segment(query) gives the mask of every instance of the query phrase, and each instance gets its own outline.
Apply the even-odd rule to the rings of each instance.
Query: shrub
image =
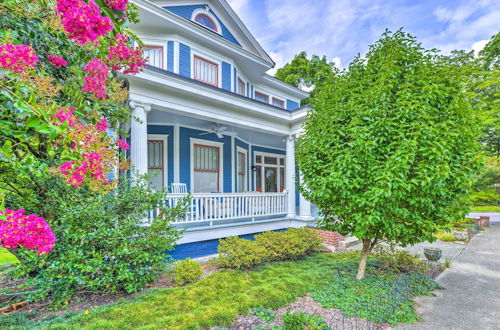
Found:
[[[475,192],[474,192],[470,194],[470,201],[472,205],[477,206],[497,206],[499,202],[500,198],[500,196],[497,194],[495,189],[491,189],[483,191]]]
[[[265,308],[261,307],[259,307],[252,310],[252,314],[256,316],[262,320],[266,322],[272,322],[275,320],[276,316],[276,314],[270,309]]]
[[[265,232],[255,236],[255,243],[265,248],[265,261],[267,262],[289,260],[294,260],[308,255],[313,252],[318,250],[321,246],[322,241],[317,233],[307,228],[291,228],[284,232]]]
[[[217,261],[217,265],[223,268],[248,269],[264,262],[265,251],[263,247],[257,245],[252,241],[233,236],[220,241],[218,248],[219,257]]]
[[[173,269],[172,276],[177,286],[181,286],[192,283],[198,280],[203,274],[202,267],[199,263],[188,258],[184,260],[180,261],[175,264]]]
[[[127,179],[121,180],[119,187],[113,194],[105,195],[84,189],[76,189],[62,185],[52,184],[50,191],[53,203],[46,203],[47,213],[56,212],[63,209],[58,215],[57,220],[50,220],[50,224],[57,238],[56,246],[50,253],[41,258],[31,251],[22,251],[21,257],[22,263],[19,270],[19,276],[26,276],[29,284],[39,289],[38,293],[29,299],[45,298],[49,292],[56,306],[78,291],[123,292],[133,293],[140,290],[166,271],[166,251],[172,250],[181,233],[171,225],[171,220],[181,215],[184,211],[185,202],[175,207],[166,209],[165,205],[166,191],[153,191],[145,177],[131,188]],[[143,221],[148,211],[159,205],[160,213],[150,225],[144,226]]]
[[[296,260],[317,251],[321,246],[322,241],[319,236],[315,231],[305,228],[291,228],[284,232],[266,232],[255,235],[255,241],[232,237],[220,241],[218,251],[220,256],[217,262],[218,266],[226,268],[243,269],[248,269],[262,263],[269,262],[289,260]]]
[[[389,270],[404,273],[413,272],[422,273],[420,274],[426,273],[428,269],[428,265],[424,261],[420,259],[418,255],[414,255],[404,250],[399,250],[392,246],[390,247],[386,247],[378,246],[375,250],[374,256],[379,262],[383,270]]]
[[[441,241],[449,242],[450,241],[454,241],[456,240],[454,235],[451,233],[442,233],[444,234],[439,234],[438,237]]]
[[[295,330],[309,329],[314,330],[326,330],[330,329],[325,321],[319,316],[307,314],[302,312],[290,313],[290,311],[286,311],[288,312],[282,316],[282,319],[286,329]]]

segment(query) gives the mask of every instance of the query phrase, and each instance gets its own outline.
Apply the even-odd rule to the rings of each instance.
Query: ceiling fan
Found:
[[[237,135],[237,133],[228,131],[227,132],[228,128],[227,126],[221,126],[217,123],[214,123],[214,125],[210,132],[201,133],[198,135],[217,134],[215,135],[219,138],[223,138],[224,135],[235,136]]]

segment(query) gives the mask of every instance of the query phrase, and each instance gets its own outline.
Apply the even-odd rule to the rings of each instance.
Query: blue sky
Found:
[[[491,0],[371,0],[228,0],[250,30],[277,64],[276,67],[280,67],[292,59],[295,54],[303,50],[311,54],[326,55],[329,59],[343,66],[347,65],[357,53],[365,54],[368,46],[376,41],[387,27],[394,31],[401,27],[416,36],[425,48],[437,48],[447,53],[454,49],[480,49],[490,37],[500,30],[500,2]]]

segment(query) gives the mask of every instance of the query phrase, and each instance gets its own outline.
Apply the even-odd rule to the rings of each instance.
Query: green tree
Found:
[[[325,55],[322,57],[314,55],[309,59],[306,52],[303,51],[296,55],[292,61],[276,71],[275,77],[283,81],[296,87],[314,88],[313,93],[315,89],[325,84],[333,77],[336,70],[334,63],[328,61]],[[302,104],[309,104],[310,98],[303,100]]]
[[[412,36],[400,30],[394,33],[386,31],[378,42],[371,46],[365,58],[357,57],[352,63],[318,91],[304,128],[305,132],[298,140],[297,159],[304,183],[300,189],[307,199],[318,206],[323,218],[321,225],[344,235],[353,234],[364,242],[357,277],[363,279],[368,255],[381,239],[404,246],[424,241],[433,241],[439,226],[465,215],[467,211],[463,202],[481,166],[480,145],[477,140],[479,130],[476,117],[465,89],[467,78],[456,65],[450,65],[449,59],[439,55],[433,50],[425,50]]]

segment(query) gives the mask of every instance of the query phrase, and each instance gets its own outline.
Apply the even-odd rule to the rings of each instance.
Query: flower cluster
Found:
[[[80,187],[86,183],[91,189],[103,192],[107,192],[111,190],[116,182],[112,182],[108,179],[107,174],[112,172],[116,169],[126,169],[126,164],[120,161],[119,153],[117,154],[115,145],[128,147],[125,141],[119,140],[114,141],[107,135],[108,123],[106,118],[100,118],[95,113],[90,115],[97,124],[86,124],[75,115],[74,108],[68,107],[56,113],[55,117],[60,122],[55,125],[67,122],[69,128],[59,142],[70,146],[70,153],[80,155],[79,159],[65,162],[59,168],[57,174],[63,177],[67,183],[75,187]]]
[[[6,44],[4,45],[0,45],[0,67],[6,69],[10,69],[17,72],[24,72],[27,68],[32,68],[36,65],[39,60],[34,51],[30,46],[26,45],[18,45]]]
[[[114,28],[113,24],[110,18],[101,16],[100,7],[92,0],[86,2],[82,0],[57,0],[57,11],[60,16],[63,27],[68,34],[68,37],[77,43],[82,45],[88,42],[95,42],[98,37],[105,35]]]
[[[118,70],[124,69],[123,74],[138,74],[141,70],[146,64],[145,60],[143,57],[143,51],[141,47],[133,48],[128,48],[128,36],[121,34],[117,34],[115,38],[116,46],[111,46],[108,48],[109,53],[107,57],[108,62],[113,70]]]
[[[107,99],[106,90],[106,86],[108,79],[110,69],[105,62],[97,58],[93,58],[90,62],[85,65],[84,70],[87,74],[84,79],[84,84],[82,88],[84,92],[92,93],[96,98]]]
[[[9,249],[15,249],[20,247],[32,250],[36,250],[38,254],[48,253],[52,250],[55,244],[55,236],[49,226],[42,217],[39,217],[33,214],[29,215],[26,215],[24,210],[14,210],[6,209],[5,212],[0,211],[0,215],[7,217],[5,221],[0,220],[0,245]]]
[[[119,139],[116,141],[118,148],[128,150],[130,150],[130,146],[129,145],[125,140]]]
[[[107,5],[111,8],[118,11],[125,11],[129,0],[105,0]]]
[[[75,108],[73,107],[66,107],[56,112],[55,117],[61,122],[59,123],[63,123],[67,122],[69,127],[74,127],[77,122],[79,121],[78,117],[74,114]]]
[[[47,58],[51,64],[55,66],[57,68],[68,65],[68,62],[61,57],[56,55],[48,55]]]

